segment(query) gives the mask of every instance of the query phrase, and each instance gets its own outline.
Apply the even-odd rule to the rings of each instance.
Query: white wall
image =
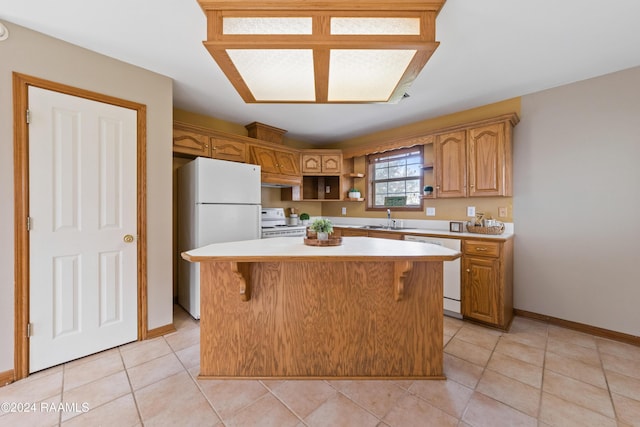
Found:
[[[14,242],[13,221],[14,209],[13,174],[12,75],[13,71],[137,102],[147,106],[147,125],[148,281],[148,326],[152,329],[172,323],[172,260],[171,256],[172,230],[172,150],[171,146],[172,124],[172,82],[169,78],[132,66],[4,21],[10,32],[9,40],[0,41],[0,372],[12,370],[14,366]]]
[[[515,281],[515,308],[630,334],[640,337],[640,149],[640,67],[627,70],[522,97],[520,124],[515,128],[514,161]]]

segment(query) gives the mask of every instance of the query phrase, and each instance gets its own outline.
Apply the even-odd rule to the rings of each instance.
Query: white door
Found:
[[[31,329],[29,371],[33,372],[137,339],[137,259],[136,148],[137,142],[136,111],[34,87],[29,87],[29,144],[30,268],[29,308]],[[133,235],[133,241],[126,243],[124,235]]]

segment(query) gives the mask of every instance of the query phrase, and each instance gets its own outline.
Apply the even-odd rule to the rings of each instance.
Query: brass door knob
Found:
[[[123,241],[126,243],[132,243],[135,239],[136,238],[132,235],[128,234],[123,237]]]

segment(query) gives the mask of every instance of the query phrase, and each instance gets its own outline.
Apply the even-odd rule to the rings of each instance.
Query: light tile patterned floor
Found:
[[[177,332],[152,340],[130,344],[52,368],[0,389],[0,402],[35,403],[37,411],[29,413],[0,413],[0,426],[157,426],[356,426],[488,426],[640,426],[640,348],[517,317],[510,332],[503,333],[451,318],[445,318],[445,381],[303,381],[197,380],[199,361],[199,324],[177,307],[175,317]],[[61,404],[70,404],[71,411],[43,410],[49,408],[59,409]]]

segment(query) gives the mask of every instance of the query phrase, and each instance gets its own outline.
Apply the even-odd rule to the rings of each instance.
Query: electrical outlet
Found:
[[[467,209],[467,216],[470,217],[475,217],[476,213],[475,207],[473,206],[468,206]]]
[[[427,207],[426,210],[426,216],[435,216],[436,214],[436,208],[434,207]]]
[[[341,212],[342,215],[345,216],[347,215],[347,209],[346,207],[342,207]]]
[[[498,210],[498,216],[502,218],[507,217],[507,207],[499,207]]]

